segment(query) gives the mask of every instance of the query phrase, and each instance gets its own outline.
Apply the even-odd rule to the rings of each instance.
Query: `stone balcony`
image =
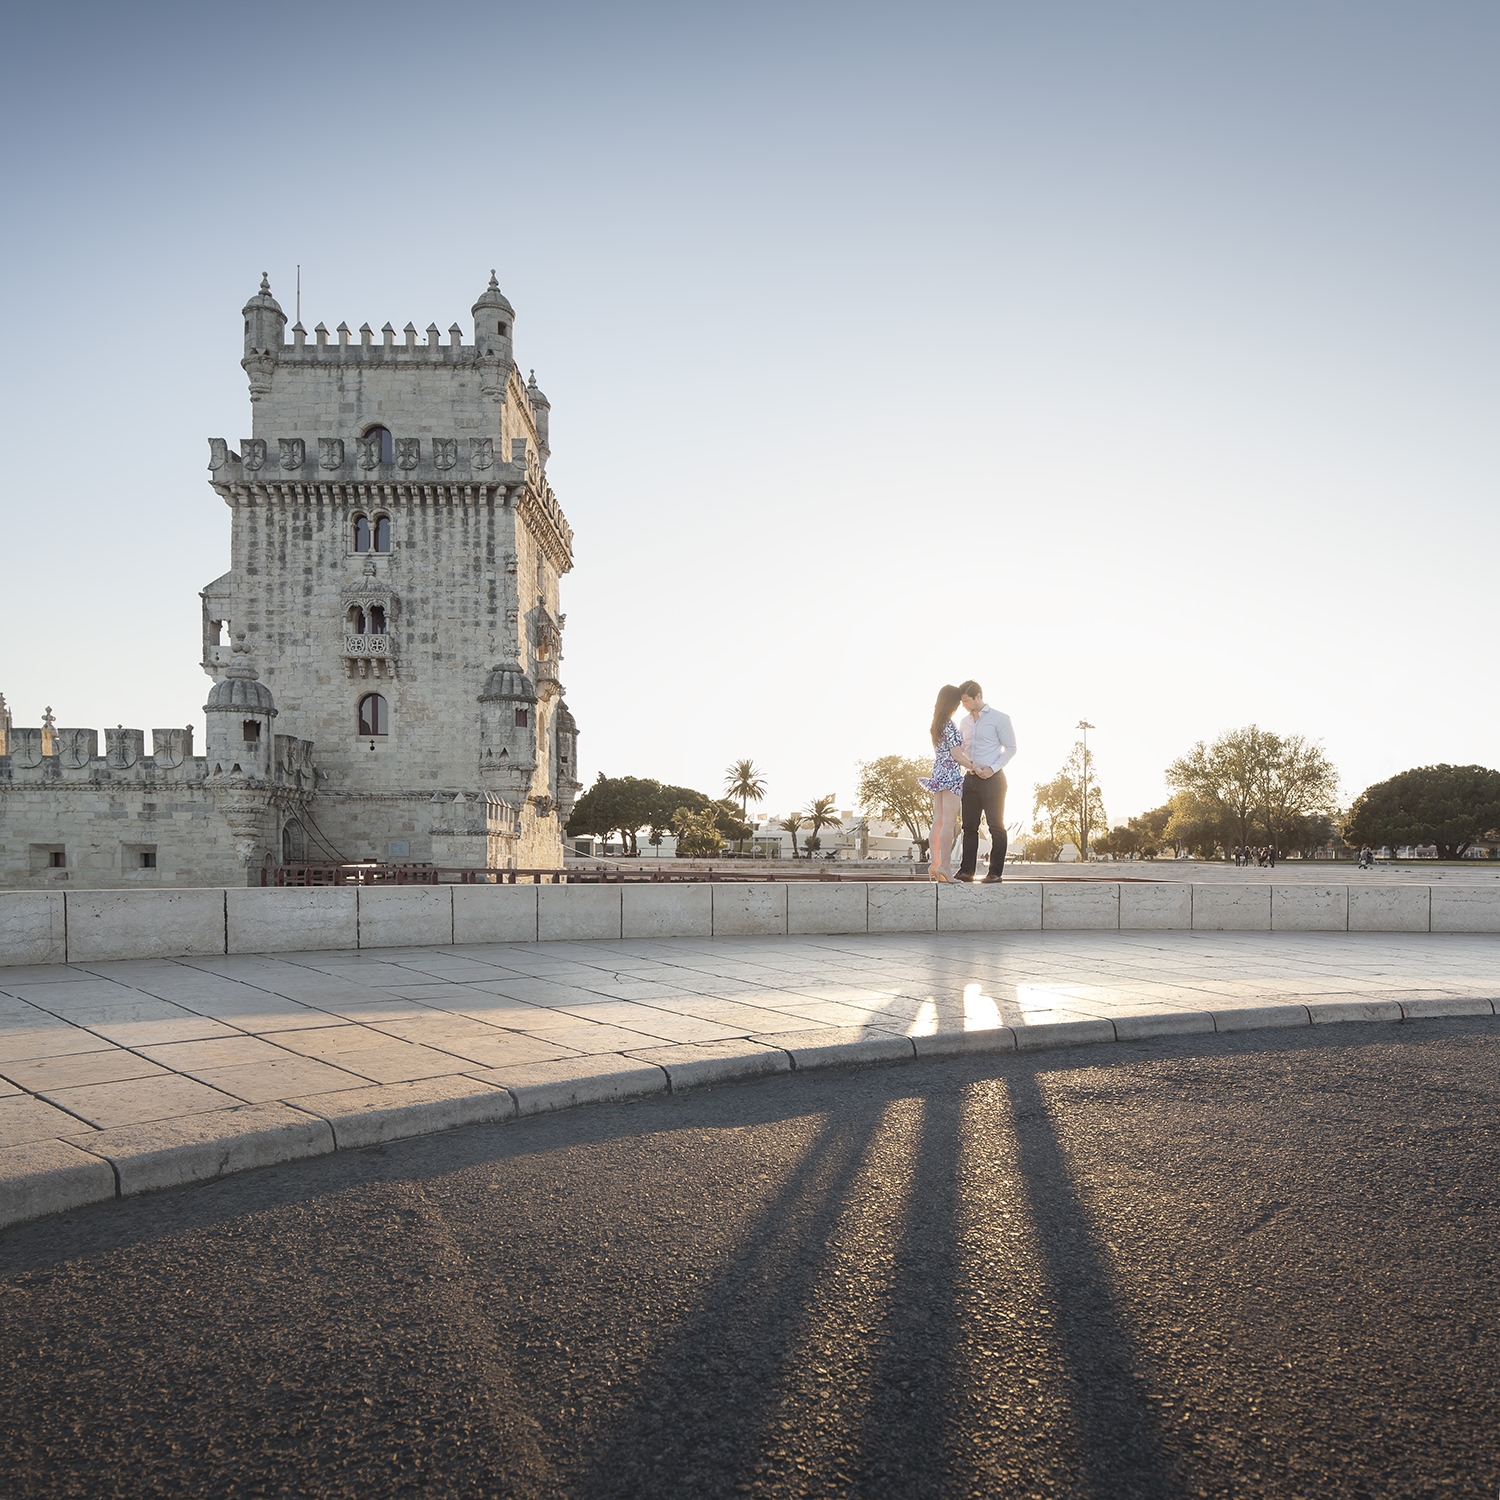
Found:
[[[397,674],[394,638],[388,633],[376,634],[346,634],[343,639],[343,655],[349,677],[386,677],[394,679]]]

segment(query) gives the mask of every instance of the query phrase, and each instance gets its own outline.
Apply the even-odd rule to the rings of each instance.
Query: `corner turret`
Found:
[[[207,720],[207,755],[215,771],[265,779],[269,777],[272,752],[272,720],[279,714],[270,690],[258,680],[260,676],[250,659],[243,631],[236,635],[233,658],[222,679],[211,690],[204,708]]]
[[[279,352],[284,342],[284,332],[287,320],[283,311],[272,295],[267,273],[263,273],[259,291],[244,306],[244,352],[247,359],[253,355]]]
[[[516,658],[496,664],[490,673],[478,698],[481,708],[480,777],[487,790],[496,791],[517,809],[530,792],[537,768],[537,691]]]
[[[488,286],[471,309],[474,318],[475,344],[481,356],[497,356],[501,361],[507,371],[512,362],[515,311],[499,288],[493,269]]]
[[[531,408],[541,454],[544,461],[550,455],[549,436],[550,403],[537,384],[533,368],[527,386],[527,395]]]

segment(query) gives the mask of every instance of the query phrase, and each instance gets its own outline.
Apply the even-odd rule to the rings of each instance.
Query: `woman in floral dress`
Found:
[[[933,795],[934,811],[930,843],[932,879],[946,883],[950,880],[947,871],[954,831],[960,812],[964,769],[973,769],[972,763],[964,753],[961,735],[951,718],[961,703],[960,688],[946,684],[938,691],[931,727],[931,737],[935,750],[935,762],[931,777],[918,779],[919,784]]]

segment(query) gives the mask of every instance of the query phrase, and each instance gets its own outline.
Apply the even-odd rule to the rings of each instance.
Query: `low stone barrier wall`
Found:
[[[0,966],[243,953],[621,938],[1053,930],[1208,930],[1324,932],[1500,932],[1500,886],[1289,884],[1015,881],[992,887],[881,882],[624,885],[514,885],[0,892]]]

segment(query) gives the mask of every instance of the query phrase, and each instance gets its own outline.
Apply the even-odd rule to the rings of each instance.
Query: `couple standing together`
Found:
[[[980,685],[971,679],[957,686],[945,685],[937,694],[930,734],[936,753],[932,777],[919,779],[919,784],[933,795],[934,807],[931,842],[931,878],[948,883],[953,829],[960,814],[962,818],[962,853],[959,867],[952,880],[975,882],[981,815],[987,826],[991,844],[989,868],[981,883],[999,883],[1008,844],[1004,823],[1005,778],[1002,767],[1016,754],[1015,734],[1008,716],[985,703]],[[961,723],[955,726],[952,716],[961,705],[967,711]]]

